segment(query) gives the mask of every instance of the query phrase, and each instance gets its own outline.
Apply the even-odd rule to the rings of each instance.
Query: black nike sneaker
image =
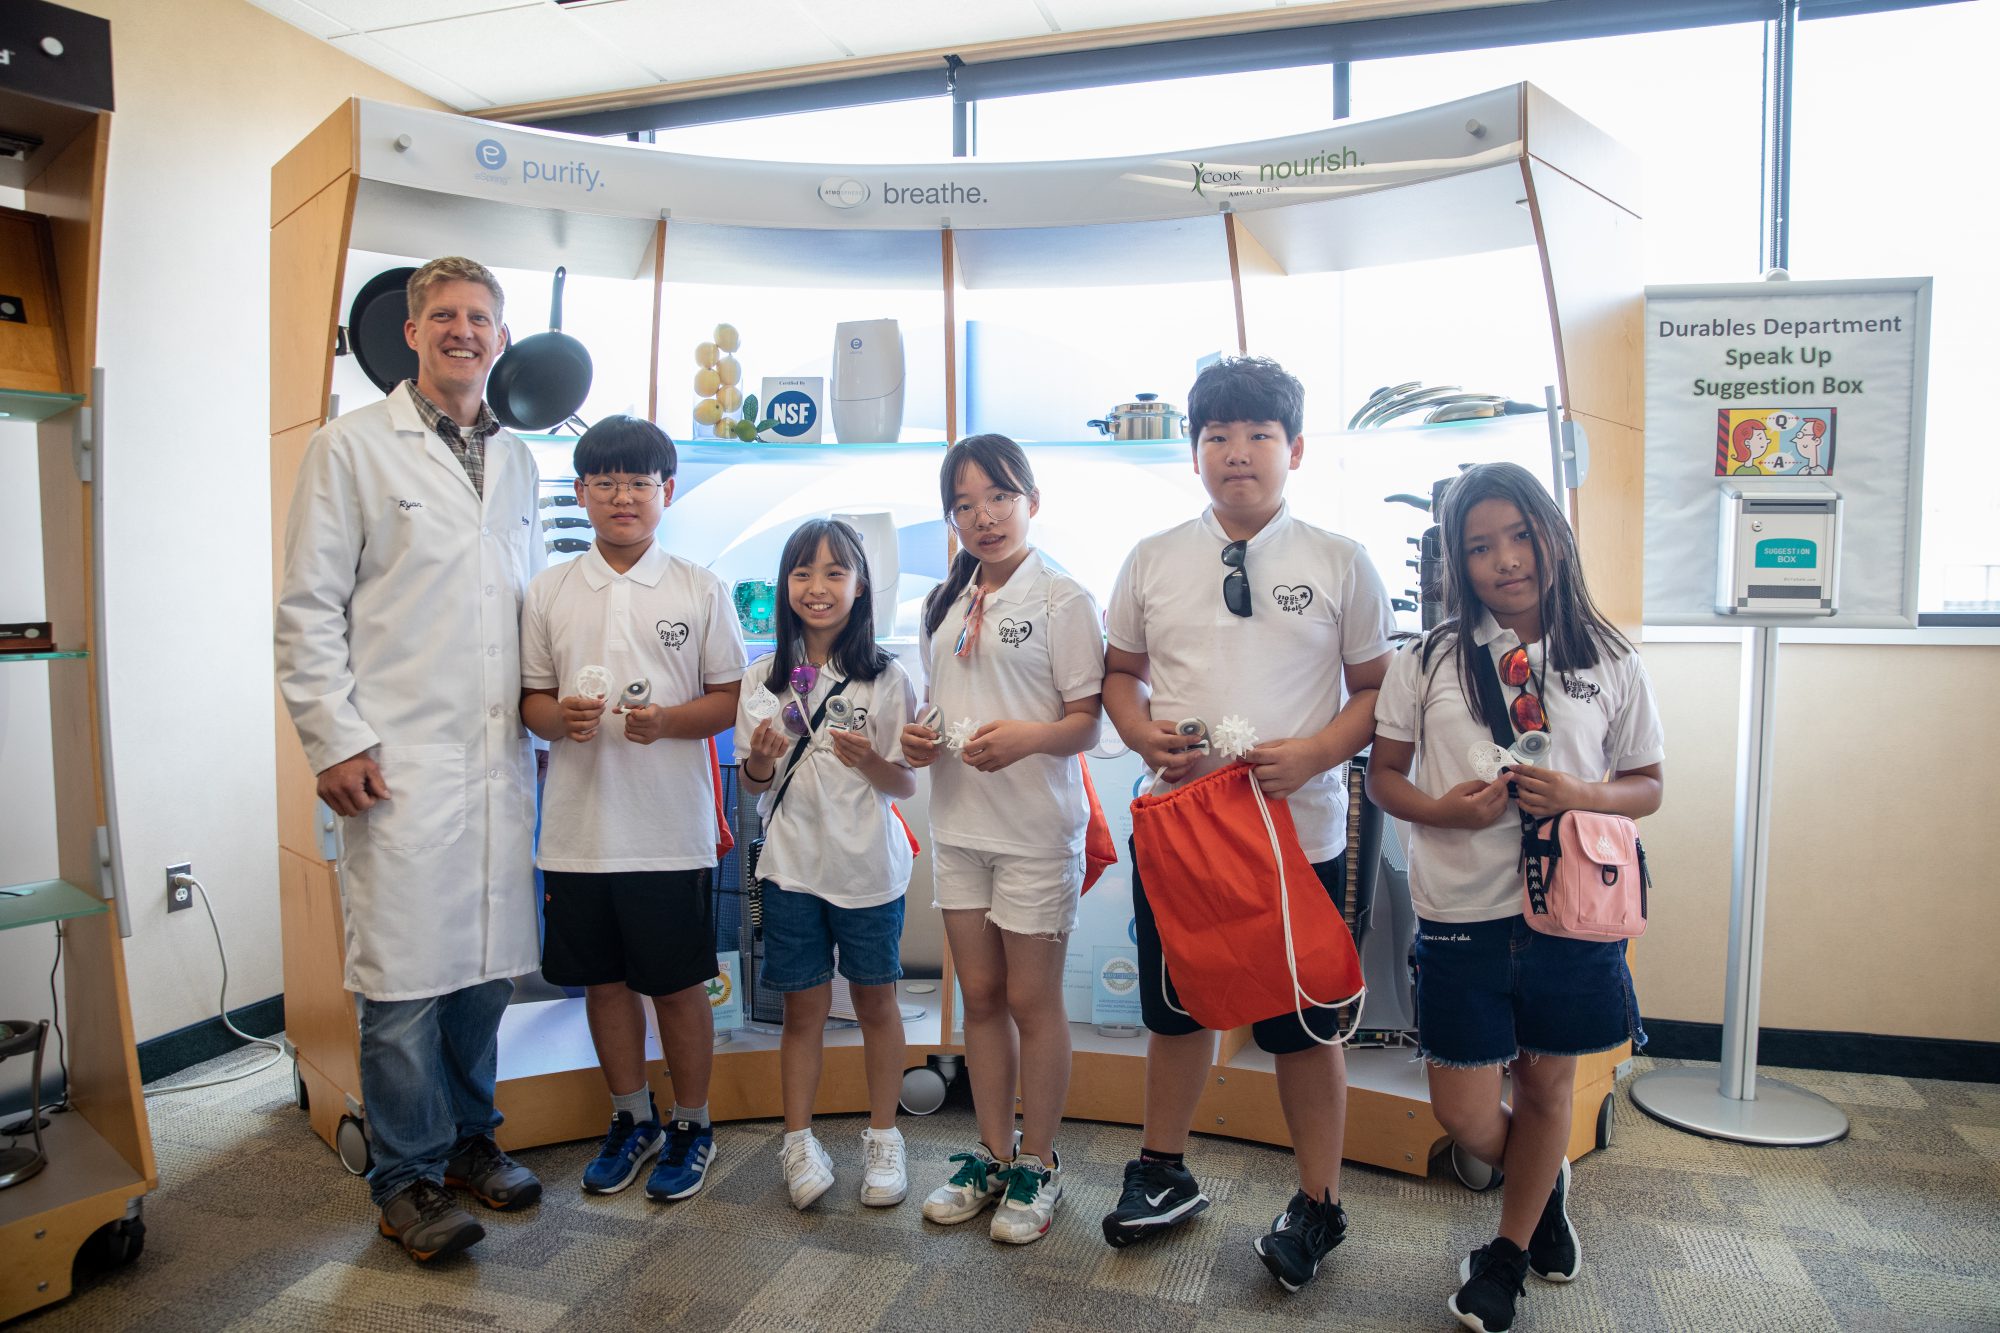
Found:
[[[1123,1187],[1118,1205],[1101,1220],[1105,1241],[1116,1249],[1155,1236],[1205,1210],[1211,1202],[1185,1166],[1139,1159],[1126,1163]]]
[[[1288,1292],[1297,1292],[1313,1279],[1326,1255],[1346,1237],[1347,1216],[1338,1202],[1311,1199],[1302,1188],[1296,1191],[1285,1211],[1276,1218],[1269,1233],[1254,1240],[1252,1246],[1267,1268]]]

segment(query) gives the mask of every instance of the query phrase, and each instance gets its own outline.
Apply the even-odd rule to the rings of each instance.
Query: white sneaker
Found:
[[[864,1205],[878,1207],[892,1206],[902,1201],[908,1193],[905,1143],[899,1129],[876,1130],[871,1127],[863,1130],[862,1141],[867,1157],[860,1198]]]
[[[1022,1153],[1006,1171],[1006,1188],[991,1223],[990,1234],[993,1240],[1015,1244],[1026,1244],[1040,1239],[1048,1230],[1062,1192],[1059,1157],[1051,1152],[1051,1165],[1045,1166],[1036,1155]]]
[[[781,1163],[793,1207],[803,1210],[818,1200],[833,1185],[834,1177],[831,1159],[810,1129],[786,1133],[781,1153]]]
[[[985,1145],[981,1142],[970,1152],[952,1154],[949,1160],[960,1164],[948,1182],[934,1190],[923,1203],[923,1216],[932,1222],[944,1225],[954,1225],[971,1219],[1002,1197],[1006,1187],[1006,1166],[990,1155]],[[1018,1151],[1018,1133],[1014,1149]]]

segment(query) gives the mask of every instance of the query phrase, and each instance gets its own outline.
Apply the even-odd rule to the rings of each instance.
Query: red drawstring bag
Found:
[[[1174,989],[1192,1017],[1209,1029],[1227,1030],[1294,1011],[1305,1026],[1305,1007],[1332,1008],[1357,1002],[1365,991],[1357,953],[1347,926],[1300,847],[1287,804],[1266,801],[1248,764],[1236,763],[1164,795],[1139,797],[1132,804],[1135,849],[1146,898],[1155,918]]]
[[[727,816],[723,785],[721,778],[717,743],[714,737],[710,737],[705,741],[711,766],[711,776],[715,802],[717,858],[718,862],[734,848],[735,841]]]
[[[1085,866],[1081,891],[1088,892],[1109,866],[1118,863],[1116,845],[1093,784],[1088,763],[1080,754],[1078,758],[1088,810],[1085,847]]]

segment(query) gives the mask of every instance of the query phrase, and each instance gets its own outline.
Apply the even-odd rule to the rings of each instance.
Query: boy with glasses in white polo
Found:
[[[591,549],[535,578],[528,589],[521,622],[522,718],[551,747],[537,863],[544,875],[543,975],[551,984],[584,987],[588,1023],[613,1103],[609,1132],[581,1182],[588,1193],[615,1193],[630,1185],[649,1158],[658,1158],[645,1188],[663,1202],[699,1192],[715,1150],[708,1105],[714,1022],[705,984],[718,974],[711,884],[718,859],[715,772],[707,741],[733,723],[747,656],[728,589],[713,572],[667,552],[654,538],[673,493],[677,460],[673,443],[655,424],[629,416],[611,416],[584,433],[574,453],[575,489],[596,534]],[[673,1086],[674,1106],[664,1124],[647,1084],[644,997],[651,997]]]
[[[1338,899],[1344,883],[1346,796],[1341,767],[1371,739],[1375,695],[1390,659],[1391,610],[1381,582],[1360,544],[1293,518],[1284,501],[1285,482],[1303,458],[1303,390],[1298,380],[1269,359],[1238,356],[1204,368],[1189,393],[1193,463],[1212,502],[1200,516],[1140,541],[1120,572],[1108,609],[1104,709],[1121,737],[1155,774],[1156,795],[1223,767],[1225,760],[1193,745],[1177,724],[1199,718],[1212,728],[1225,717],[1245,719],[1260,740],[1245,755],[1266,798],[1287,800],[1300,843],[1324,890]],[[1149,1031],[1144,1134],[1140,1156],[1127,1164],[1120,1203],[1102,1220],[1105,1239],[1116,1249],[1159,1234],[1205,1210],[1209,1202],[1183,1160],[1192,1121],[1215,1055],[1214,1033],[1189,1016],[1173,986],[1134,845],[1132,881],[1143,1019]],[[1275,1055],[1279,1096],[1299,1167],[1300,1189],[1254,1250],[1287,1291],[1302,1288],[1346,1231],[1346,1217],[1338,1202],[1346,1087],[1335,1009],[1287,1010],[1252,1025],[1256,1044]]]

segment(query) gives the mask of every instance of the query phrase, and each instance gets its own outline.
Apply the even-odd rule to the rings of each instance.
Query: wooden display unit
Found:
[[[48,660],[59,880],[12,886],[0,902],[0,930],[59,922],[64,968],[63,1017],[71,1110],[46,1116],[47,1166],[21,1183],[0,1191],[0,1323],[68,1296],[80,1251],[113,1261],[136,1257],[144,1236],[140,1202],[158,1181],[137,1062],[118,913],[99,845],[108,836],[94,580],[101,545],[94,539],[92,482],[104,425],[93,387],[99,255],[110,113],[73,109],[0,90],[0,125],[35,124],[43,140],[21,179],[28,211],[0,210],[0,288],[25,298],[25,322],[0,323],[0,414],[37,425],[46,618],[54,625],[55,653],[0,656],[0,670],[18,670],[22,661]],[[97,413],[88,426],[79,407]]]
[[[1615,622],[1636,638],[1642,602],[1638,559],[1630,540],[1642,517],[1641,258],[1635,163],[1622,148],[1527,84],[1375,126],[1385,143],[1414,125],[1454,138],[1450,153],[1409,152],[1356,184],[1230,204],[1193,191],[1179,158],[1135,165],[1092,186],[1084,177],[1105,164],[952,165],[956,175],[1007,181],[1007,220],[963,201],[920,223],[847,205],[809,203],[829,171],[874,177],[903,168],[823,168],[692,159],[357,101],[344,105],[274,167],[272,218],[272,456],[274,567],[293,482],[308,438],[327,418],[348,249],[414,255],[465,253],[498,265],[651,281],[653,368],[646,399],[662,420],[658,349],[670,275],[715,285],[881,286],[937,291],[944,314],[942,377],[952,439],[960,427],[963,296],[972,288],[1129,282],[1195,270],[1227,277],[1235,321],[1214,331],[1214,345],[1257,348],[1262,305],[1288,276],[1531,246],[1539,259],[1563,419],[1588,427],[1591,470],[1570,505],[1595,595]],[[340,988],[342,935],[337,884],[311,774],[279,702],[278,782],[288,1025],[314,1130],[333,1143],[343,1119],[361,1115],[353,1000]],[[513,1005],[502,1028],[499,1099],[508,1147],[582,1138],[602,1132],[605,1099],[577,1000]],[[1347,1155],[1370,1164],[1421,1175],[1446,1137],[1430,1113],[1420,1065],[1406,1052],[1353,1052]],[[1288,1143],[1270,1065],[1243,1031],[1224,1034],[1197,1130],[1271,1143]],[[1143,1115],[1143,1041],[1104,1040],[1079,1023],[1068,1116],[1138,1124]],[[712,1105],[721,1120],[779,1114],[775,1042],[741,1037],[718,1051]],[[612,155],[605,191],[568,203],[490,166],[546,153]],[[1623,1049],[1581,1062],[1572,1158],[1590,1151]],[[830,1039],[821,1110],[865,1110],[858,1045]],[[944,985],[909,1032],[911,1055],[956,1054],[948,957]],[[1024,219],[1018,199],[1035,192],[1037,171],[1052,182],[1050,216]],[[1129,218],[1104,217],[1091,190],[1136,210]],[[1199,154],[1212,162],[1232,151],[1313,145],[1285,140]],[[651,195],[631,182],[651,171],[665,184]]]

